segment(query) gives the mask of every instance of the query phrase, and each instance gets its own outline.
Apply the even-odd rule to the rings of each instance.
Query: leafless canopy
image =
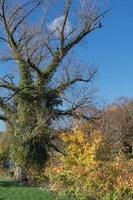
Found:
[[[90,97],[95,92],[92,88],[90,89],[89,85],[93,79],[96,73],[96,70],[89,66],[83,67],[84,63],[77,62],[77,59],[72,58],[73,50],[76,46],[92,32],[98,29],[102,28],[102,20],[110,9],[103,11],[100,8],[97,1],[89,0],[55,0],[51,1],[31,0],[18,0],[14,1],[10,0],[0,0],[0,53],[1,67],[0,84],[1,91],[0,104],[1,111],[0,120],[9,121],[9,113],[16,112],[16,96],[21,96],[30,91],[31,97],[35,102],[41,95],[41,100],[42,106],[50,105],[52,94],[56,94],[55,103],[52,109],[52,114],[53,118],[60,117],[65,115],[77,117],[79,116],[79,109],[88,105],[91,101]],[[70,92],[75,91],[75,87],[79,89],[77,93],[80,96],[70,95]],[[89,116],[81,114],[83,118],[89,119]],[[86,85],[87,91],[88,93],[85,92],[84,85]],[[64,105],[62,110],[60,105]],[[72,87],[74,90],[70,90]]]

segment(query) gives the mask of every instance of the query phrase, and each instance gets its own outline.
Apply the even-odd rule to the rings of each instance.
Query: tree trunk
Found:
[[[16,167],[14,171],[14,176],[15,180],[20,181],[22,180],[22,168],[20,167]]]
[[[16,167],[14,172],[14,176],[15,180],[20,182],[25,185],[28,185],[28,177],[27,179],[28,176],[26,172],[26,170],[21,167]]]

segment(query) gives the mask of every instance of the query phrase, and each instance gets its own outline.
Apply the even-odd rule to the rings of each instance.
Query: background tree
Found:
[[[132,143],[133,133],[133,111],[132,107],[133,103],[132,100],[128,100],[127,98],[119,98],[118,100],[111,105],[105,108],[104,112],[103,110],[103,115],[101,119],[99,120],[98,125],[98,130],[100,126],[101,128],[101,130],[105,136],[108,141],[114,145],[115,151],[118,151],[121,147],[121,150],[123,150],[127,153],[132,154],[133,142]]]
[[[85,71],[81,63],[72,57],[74,48],[93,31],[102,27],[101,21],[109,10],[103,11],[96,1],[87,0],[81,1],[64,0],[62,1],[32,1],[26,0],[22,1],[0,0],[0,54],[5,74],[0,76],[0,86],[1,90],[0,105],[1,112],[0,119],[6,122],[7,130],[11,134],[10,156],[16,165],[28,167],[31,163],[37,166],[42,166],[48,158],[48,147],[54,147],[50,140],[52,128],[51,127],[52,121],[65,116],[71,116],[77,118],[81,117],[89,120],[92,116],[84,114],[78,110],[93,103],[91,97],[94,91],[90,88],[90,84],[96,74],[96,70],[89,66],[85,66]],[[69,93],[76,90],[76,93]],[[70,91],[70,88],[75,89]]]

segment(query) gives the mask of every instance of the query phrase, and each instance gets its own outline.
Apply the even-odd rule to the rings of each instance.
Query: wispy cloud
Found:
[[[50,31],[54,33],[54,35],[58,38],[62,29],[63,24],[64,20],[64,16],[62,16],[55,18],[49,25],[49,27]],[[65,26],[64,33],[66,36],[70,33],[72,29],[71,25],[69,21],[67,21]]]

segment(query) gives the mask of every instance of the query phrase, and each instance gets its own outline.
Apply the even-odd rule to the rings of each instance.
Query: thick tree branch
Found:
[[[113,8],[111,8],[107,10],[100,15],[95,18],[92,22],[91,24],[90,24],[82,30],[76,38],[67,44],[64,48],[64,52],[66,53],[71,49],[83,39],[89,34],[95,30],[102,27],[100,26],[99,21],[100,20],[105,17],[105,15]]]
[[[18,90],[18,86],[17,88],[13,82],[13,77],[9,75],[5,75],[4,77],[0,78],[0,88],[5,88],[9,90],[14,91]]]
[[[101,119],[101,116],[89,116],[85,115],[82,113],[76,112],[75,110],[77,109],[72,109],[74,108],[70,109],[69,109],[65,111],[61,111],[57,110],[59,111],[56,110],[55,112],[56,116],[63,117],[63,116],[67,116],[72,117],[76,119],[84,119],[88,121],[93,122],[93,121]]]
[[[10,104],[9,103],[5,103],[4,98],[0,97],[0,108],[5,112],[12,112],[12,108]]]
[[[54,73],[59,66],[59,65],[62,60],[64,56],[65,55],[60,55],[60,52],[58,51],[57,50],[54,54],[53,60],[52,61],[47,67],[43,74],[44,78],[44,79],[48,79],[51,78]]]
[[[65,151],[63,151],[56,146],[56,145],[51,142],[50,141],[49,148],[52,148],[57,152],[65,156],[66,156],[66,155]]]
[[[10,83],[2,83],[0,80],[0,88],[4,88],[8,89],[12,91],[17,91],[18,89],[18,88]]]
[[[8,120],[9,119],[5,116],[0,114],[0,120],[7,122]]]
[[[95,70],[89,74],[89,78],[88,79],[84,79],[79,77],[75,77],[74,79],[70,80],[67,81],[56,88],[56,90],[60,93],[61,93],[71,86],[72,85],[78,82],[83,82],[87,83],[91,82],[91,81],[94,77],[97,72],[97,70]]]
[[[66,2],[66,6],[64,15],[64,19],[61,32],[60,35],[60,40],[61,52],[63,50],[65,38],[64,34],[65,30],[65,28],[67,21],[68,16],[70,9],[71,4],[71,0],[67,0]]]
[[[40,78],[41,77],[42,79],[43,75],[43,74],[41,70],[37,67],[36,66],[36,65],[31,62],[29,58],[28,57],[27,63],[28,61],[29,66],[36,71]]]
[[[71,41],[65,46],[60,50],[56,51],[54,54],[53,60],[52,60],[51,64],[49,64],[44,72],[44,78],[51,78],[51,77],[57,69],[65,56],[67,55],[69,51],[83,39],[89,34],[95,30],[101,28],[101,24],[100,26],[99,21],[100,20],[104,17],[105,17],[106,13],[107,13],[113,8],[109,9],[104,12],[101,15],[97,16],[92,22],[90,26],[90,23],[87,27],[85,26],[75,39],[74,39]],[[66,16],[66,21],[67,19],[68,14]],[[70,8],[68,6],[68,12]],[[65,20],[64,22],[66,23]],[[63,39],[62,37],[61,40]],[[63,43],[64,45],[64,40]]]

